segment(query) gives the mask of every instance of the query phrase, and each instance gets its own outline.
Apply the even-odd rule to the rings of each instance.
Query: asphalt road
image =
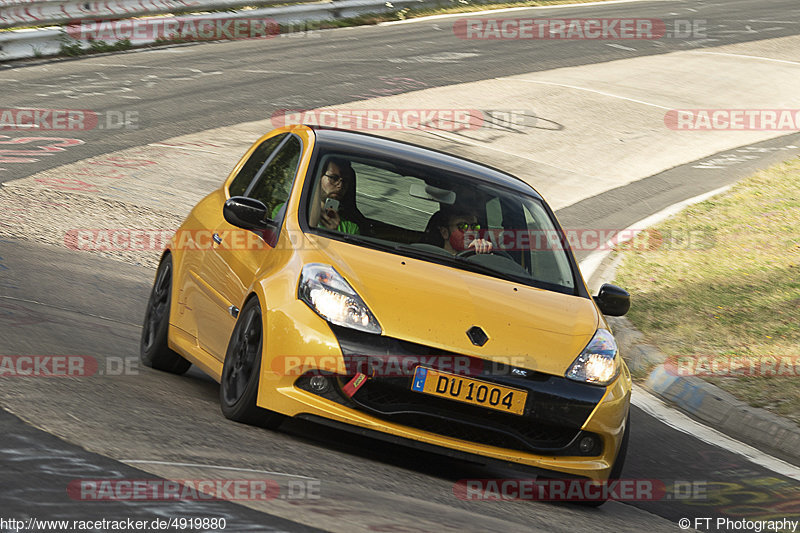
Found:
[[[663,424],[634,407],[632,418],[633,429],[624,477],[662,482],[669,492],[663,500],[605,504],[600,510],[548,503],[514,502],[462,502],[453,497],[452,486],[460,479],[515,478],[521,474],[510,469],[483,466],[367,439],[302,421],[289,421],[277,432],[228,422],[219,411],[216,384],[196,369],[181,378],[142,367],[137,363],[139,324],[153,271],[83,254],[29,243],[2,241],[0,249],[4,271],[0,315],[3,345],[21,354],[82,355],[97,359],[97,374],[71,378],[7,378],[3,380],[4,405],[24,397],[26,419],[43,430],[36,430],[7,413],[0,414],[0,431],[3,435],[0,506],[8,517],[79,520],[132,517],[227,517],[232,531],[258,531],[252,524],[303,532],[305,527],[280,517],[224,502],[107,502],[77,501],[66,495],[65,486],[78,479],[151,479],[151,475],[103,456],[129,461],[152,461],[219,466],[272,473],[261,478],[278,479],[275,475],[320,479],[322,500],[294,502],[305,524],[317,524],[322,530],[343,531],[342,520],[365,524],[375,531],[430,531],[425,524],[413,529],[404,518],[410,512],[441,515],[454,525],[461,514],[465,530],[500,530],[475,521],[476,512],[509,530],[535,529],[553,531],[585,530],[594,523],[607,530],[639,531],[645,528],[662,531],[652,515],[675,521],[685,517],[756,518],[800,518],[797,481],[755,465],[740,455],[709,445]],[[179,469],[172,479],[199,479]],[[630,516],[629,505],[651,514]],[[379,518],[363,512],[363,507],[380,511]],[[436,508],[413,511],[422,502]]]
[[[453,18],[420,23],[343,29],[252,41],[189,45],[72,60],[34,62],[35,66],[7,65],[7,70],[0,70],[0,106],[5,107],[30,107],[48,109],[89,109],[101,115],[101,125],[116,125],[125,114],[135,113],[137,129],[95,129],[76,133],[36,132],[36,137],[71,137],[86,143],[41,157],[30,153],[33,146],[47,146],[49,141],[39,140],[24,144],[29,153],[22,159],[39,159],[31,162],[9,163],[0,157],[0,181],[24,177],[57,165],[215,127],[268,118],[282,109],[307,109],[428,88],[577,65],[793,35],[797,33],[800,7],[795,0],[684,0],[629,3],[558,9],[556,17],[634,17],[664,19],[668,28],[675,28],[677,21],[700,21],[706,37],[666,38],[650,41],[603,42],[582,40],[480,41],[459,39],[453,34]],[[524,10],[502,16],[524,16]]]
[[[324,530],[345,531],[348,521],[374,531],[412,531],[436,520],[453,529],[518,530],[663,530],[665,520],[705,517],[800,518],[797,482],[670,428],[634,408],[632,437],[624,477],[658,480],[675,489],[667,500],[608,504],[597,510],[537,503],[462,502],[453,497],[452,486],[458,479],[516,476],[512,473],[376,442],[300,421],[289,422],[278,432],[232,424],[219,413],[216,384],[195,370],[180,379],[137,366],[139,326],[153,271],[94,256],[28,242],[1,240],[0,249],[0,353],[93,356],[105,373],[79,379],[2,379],[3,406],[24,400],[26,425],[8,413],[1,413],[0,508],[7,516],[80,519],[183,514],[230,517],[229,531],[304,530],[309,522]],[[132,111],[138,113],[138,129],[94,130],[71,134],[41,132],[25,147],[47,146],[63,135],[83,142],[46,156],[0,152],[0,182],[20,178],[73,161],[205,129],[268,117],[278,109],[315,107],[500,76],[799,33],[800,7],[795,0],[719,0],[616,4],[591,8],[593,17],[707,18],[709,39],[648,41],[630,50],[580,41],[472,42],[454,38],[449,21],[350,29],[268,41],[207,44],[44,63],[0,70],[0,107],[85,108],[107,116]],[[148,478],[156,467],[142,462],[140,471],[113,459],[225,466],[321,480],[323,499],[283,503],[271,512],[250,503],[78,503],[64,495],[65,482],[81,478]],[[739,161],[700,176],[689,164],[578,203],[557,213],[568,227],[624,227],[674,202],[713,189],[787,155],[784,147],[800,144],[795,136],[764,142],[758,160]],[[567,8],[558,15],[580,17],[586,8]],[[121,363],[131,370],[120,375],[110,371]],[[186,467],[176,467],[176,476],[186,478]],[[3,132],[13,140],[23,135]],[[26,163],[7,159],[37,159]]]

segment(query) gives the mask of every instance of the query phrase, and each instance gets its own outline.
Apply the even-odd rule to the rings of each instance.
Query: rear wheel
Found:
[[[256,403],[264,338],[261,308],[257,298],[251,298],[245,305],[240,313],[232,334],[224,361],[220,385],[220,403],[223,414],[228,418],[235,421],[267,427],[277,427],[284,419],[283,415],[258,407]]]
[[[172,270],[172,262],[171,257],[168,253],[162,260],[158,268],[155,281],[148,302],[143,325],[140,346],[140,360],[146,366],[176,374],[183,374],[189,369],[191,363],[169,348],[167,339],[169,324],[169,316],[171,300]]]

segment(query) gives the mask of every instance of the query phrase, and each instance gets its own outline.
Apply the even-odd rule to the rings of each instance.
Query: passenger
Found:
[[[438,229],[443,241],[441,246],[452,254],[473,250],[479,254],[490,253],[492,249],[492,243],[485,239],[479,238],[478,231],[482,228],[473,210],[467,207],[460,208],[453,206],[449,206],[441,210],[440,219],[444,225],[440,225]]]
[[[316,190],[316,201],[312,201],[309,217],[309,222],[312,227],[321,227],[349,234],[361,234],[358,224],[350,219],[355,218],[354,213],[348,213],[348,206],[354,203],[354,192],[355,174],[348,160],[337,158],[330,158],[320,179],[320,183]],[[334,202],[329,202],[326,210],[326,203],[329,199]],[[335,208],[331,207],[332,204],[338,206]]]

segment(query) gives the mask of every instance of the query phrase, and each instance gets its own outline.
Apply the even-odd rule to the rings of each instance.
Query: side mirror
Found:
[[[628,292],[617,286],[605,283],[601,287],[597,295],[593,298],[602,313],[608,316],[622,316],[626,314],[630,307],[630,296]]]
[[[268,218],[267,208],[265,204],[258,200],[251,198],[239,196],[235,196],[226,201],[223,208],[223,217],[229,223],[237,227],[249,230],[262,230],[274,225],[273,221]]]

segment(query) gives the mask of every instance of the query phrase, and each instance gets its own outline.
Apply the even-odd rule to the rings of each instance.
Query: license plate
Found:
[[[430,368],[419,366],[415,371],[411,389],[415,391],[462,402],[520,415],[524,414],[524,408],[527,395],[527,391],[502,386],[487,382],[438,371]]]

